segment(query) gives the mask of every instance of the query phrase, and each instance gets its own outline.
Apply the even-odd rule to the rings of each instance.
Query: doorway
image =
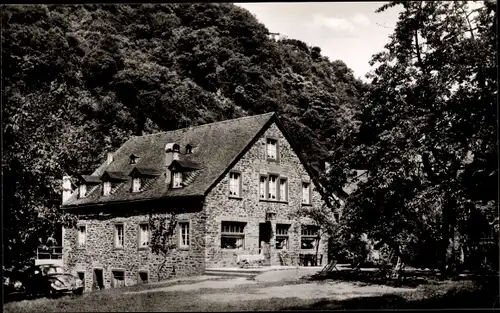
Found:
[[[93,290],[100,290],[104,289],[104,276],[103,269],[101,269],[95,268],[93,271]]]
[[[271,237],[272,229],[271,223],[268,221],[264,223],[259,223],[259,250],[263,253],[265,258],[263,266],[264,265],[272,265],[270,264],[271,258],[271,252],[270,241]]]

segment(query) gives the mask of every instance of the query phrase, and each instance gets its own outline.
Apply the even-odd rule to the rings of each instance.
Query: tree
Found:
[[[361,115],[361,126],[353,149],[336,164],[334,159],[330,180],[335,187],[341,185],[348,175],[345,170],[352,168],[367,168],[370,178],[347,200],[344,219],[351,232],[366,232],[369,236],[390,246],[403,261],[415,264],[421,254],[427,254],[426,263],[418,265],[438,265],[442,271],[455,271],[457,267],[457,250],[465,244],[465,229],[471,213],[480,205],[489,203],[495,206],[498,195],[497,144],[494,138],[496,116],[497,76],[496,47],[496,4],[485,0],[483,7],[470,11],[467,1],[439,2],[407,1],[403,2],[395,1],[381,7],[378,13],[396,5],[403,7],[394,31],[384,51],[374,55],[371,64],[375,68],[370,76],[372,83],[367,99],[369,100]]]
[[[149,223],[151,237],[150,241],[151,251],[160,257],[160,261],[157,265],[157,275],[158,281],[161,281],[163,277],[165,267],[173,251],[177,246],[175,238],[177,223],[177,217],[175,213],[166,213],[162,214],[150,214]],[[175,264],[173,268],[173,273],[175,273]]]
[[[131,136],[170,130],[272,111],[278,112],[299,145],[303,147],[307,161],[318,168],[328,152],[352,137],[350,131],[354,113],[360,110],[360,99],[367,86],[355,79],[343,62],[331,62],[321,55],[321,51],[298,40],[287,39],[276,41],[268,39],[266,27],[243,8],[230,4],[206,4],[180,3],[171,4],[109,5],[89,4],[69,6],[61,5],[2,5],[2,122],[4,145],[3,162],[4,194],[3,209],[6,255],[5,264],[15,267],[32,261],[40,238],[48,236],[72,218],[61,212],[61,179],[63,175],[89,174],[104,161],[107,153],[114,151]]]

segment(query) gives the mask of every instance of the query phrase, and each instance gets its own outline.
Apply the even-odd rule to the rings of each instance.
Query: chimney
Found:
[[[107,165],[110,165],[113,161],[113,153],[109,152],[107,155]]]
[[[166,182],[169,183],[171,182],[171,172],[168,168],[174,160],[179,160],[180,147],[178,144],[174,143],[167,143],[165,147],[165,156],[166,176]]]
[[[70,198],[73,190],[72,191],[72,186],[70,178],[72,177],[68,176],[63,176],[62,183],[63,192],[62,199],[63,204]]]

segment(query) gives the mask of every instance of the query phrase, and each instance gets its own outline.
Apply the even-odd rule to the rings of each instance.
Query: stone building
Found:
[[[302,255],[318,255],[319,259],[327,254],[327,238],[313,220],[297,214],[302,208],[317,209],[323,205],[312,171],[297,151],[275,113],[263,114],[143,136],[134,136],[127,141],[90,175],[81,175],[76,183],[78,187],[73,191],[65,176],[63,209],[78,216],[77,228],[65,229],[63,261],[66,267],[84,279],[86,290],[136,284],[176,276],[201,274],[208,268],[235,267],[238,257],[260,255],[264,257],[264,265],[299,264]],[[166,258],[151,251],[149,240],[151,235],[150,217],[174,212],[177,220],[174,239],[175,246]]]

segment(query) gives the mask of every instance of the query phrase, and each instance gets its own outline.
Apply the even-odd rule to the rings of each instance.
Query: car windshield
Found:
[[[42,269],[44,274],[60,274],[64,273],[64,271],[62,267],[45,267]]]

